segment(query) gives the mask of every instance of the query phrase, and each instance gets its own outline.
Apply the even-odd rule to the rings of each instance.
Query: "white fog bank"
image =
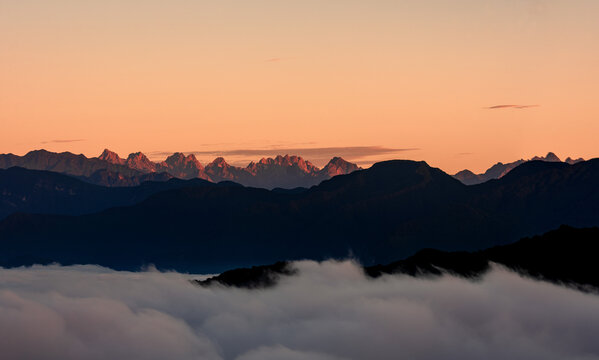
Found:
[[[366,279],[358,266],[351,262],[303,262],[294,263],[300,271],[299,276],[284,278],[276,288],[261,290],[245,290],[229,288],[204,288],[191,284],[189,274],[146,272],[141,273],[119,272],[93,266],[41,266],[30,268],[0,269],[0,358],[5,359],[234,359],[242,360],[337,359],[599,359],[599,296],[524,278],[497,267],[481,281],[473,282],[449,276],[431,280],[390,275],[376,280]]]

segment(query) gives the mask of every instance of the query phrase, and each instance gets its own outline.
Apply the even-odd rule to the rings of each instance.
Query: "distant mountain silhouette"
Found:
[[[45,170],[77,176],[88,177],[99,170],[107,170],[120,173],[125,176],[133,176],[143,174],[122,164],[110,163],[104,160],[93,158],[88,158],[81,154],[77,155],[68,152],[58,153],[51,152],[44,150],[34,150],[21,157],[11,154],[0,154],[0,168],[4,169],[16,166],[34,170]]]
[[[463,170],[455,174],[454,177],[467,185],[473,185],[500,178],[504,176],[513,169],[522,164],[528,161],[561,162],[560,158],[550,151],[545,157],[536,156],[529,160],[522,159],[506,164],[500,162],[494,165],[482,174],[475,174],[469,170]],[[564,162],[570,164],[574,164],[578,162],[585,161],[581,158],[575,160],[569,157]]]
[[[108,149],[104,149],[103,153],[97,158],[99,159],[113,164],[124,165],[126,164],[126,160],[121,158],[118,154]]]
[[[250,174],[242,168],[237,167],[229,165],[223,157],[218,157],[211,162],[212,163],[207,164],[205,169],[210,179],[216,182],[223,181],[233,181],[246,182]]]
[[[215,182],[226,181],[232,181],[247,186],[271,189],[276,188],[285,188],[290,189],[300,187],[310,187],[337,175],[347,174],[360,169],[357,165],[348,162],[338,157],[332,159],[322,170],[300,156],[279,155],[274,158],[263,158],[257,162],[251,162],[246,168],[231,166],[221,156],[205,166],[205,172],[208,178]]]
[[[356,171],[360,169],[356,164],[350,163],[346,161],[340,157],[335,157],[330,160],[328,164],[321,171],[326,174],[330,177],[346,174]]]
[[[178,152],[170,156],[163,162],[159,164],[160,170],[179,178],[186,179],[200,178],[202,179],[211,180],[207,175],[204,168],[193,154],[186,156],[182,153]]]
[[[148,176],[146,172],[143,172],[132,168],[127,165],[125,160],[120,159],[117,155],[109,151],[105,150],[100,158],[88,158],[81,154],[77,155],[68,152],[58,153],[51,152],[44,150],[34,150],[21,157],[11,154],[0,154],[0,169],[5,169],[16,166],[33,170],[45,170],[73,176],[79,179],[93,184],[107,186],[136,186],[145,181],[164,181],[173,177],[165,173]]]
[[[334,158],[321,170],[309,162],[298,156],[280,155],[274,158],[264,158],[257,163],[251,162],[246,168],[231,166],[222,158],[217,158],[205,167],[191,154],[186,156],[182,153],[175,153],[162,162],[153,162],[141,152],[132,153],[125,159],[106,148],[98,158],[87,158],[82,155],[76,155],[69,153],[54,153],[43,150],[32,151],[22,157],[11,154],[0,155],[0,168],[8,168],[14,166],[38,170],[47,170],[75,176],[84,181],[103,186],[136,186],[145,181],[163,181],[173,177],[184,179],[199,178],[215,182],[232,181],[248,186],[272,189],[277,188],[311,187],[333,176],[349,173],[359,169],[357,165],[347,162],[339,157]]]
[[[365,274],[373,278],[393,274],[401,274],[420,277],[440,276],[447,273],[463,277],[475,279],[485,274],[490,268],[491,263],[499,264],[528,277],[576,287],[581,290],[599,290],[599,265],[596,260],[596,252],[599,247],[599,227],[579,229],[563,226],[557,230],[551,231],[543,235],[523,239],[509,245],[499,246],[476,252],[448,252],[431,249],[425,249],[408,258],[385,265],[375,265],[364,268]],[[298,273],[289,262],[278,262],[274,264],[229,270],[221,274],[195,283],[205,286],[221,285],[248,288],[263,288],[275,286],[280,277],[296,275]]]
[[[570,157],[568,157],[563,161],[565,162],[572,165],[573,164],[575,164],[579,162],[585,161],[586,160],[581,157],[577,159],[574,159]]]
[[[127,176],[118,171],[114,171],[103,169],[95,172],[88,176],[74,176],[83,181],[93,184],[110,187],[125,187],[138,186],[145,182],[151,181],[158,182],[167,181],[175,177],[166,172],[156,173],[140,173],[136,175]]]
[[[377,163],[370,168],[331,178],[312,188],[299,191],[270,191],[227,183],[210,186],[189,186],[157,193],[132,206],[109,209],[97,214],[72,217],[49,215],[11,215],[0,223],[0,265],[11,266],[43,261],[56,261],[64,264],[91,263],[122,269],[136,269],[151,262],[160,268],[205,273],[221,271],[228,268],[269,263],[280,260],[342,258],[351,253],[365,264],[387,263],[410,255],[423,248],[434,248],[445,251],[482,249],[515,241],[523,237],[545,232],[564,224],[579,227],[599,226],[599,159],[572,164],[537,161],[525,162],[502,178],[473,186],[467,186],[438,169],[429,167],[426,163],[400,160]]]
[[[182,179],[201,178],[215,182],[232,181],[247,186],[271,189],[276,188],[285,188],[310,187],[334,176],[350,173],[359,169],[357,165],[348,162],[339,157],[333,158],[322,170],[300,156],[279,155],[274,158],[264,158],[257,162],[252,162],[245,168],[233,166],[227,163],[225,159],[220,157],[203,167],[193,154],[186,156],[181,153],[176,153],[168,157],[164,162],[154,163],[141,153],[133,153],[125,160],[120,158],[117,154],[106,149],[99,158],[115,164],[124,164],[132,168],[146,173],[159,172],[165,172]]]
[[[108,208],[135,204],[158,192],[171,189],[194,186],[214,186],[214,184],[199,179],[192,181],[162,179],[158,182],[145,182],[142,186],[130,187],[117,187],[109,188],[91,184],[66,175],[48,171],[30,170],[18,167],[13,167],[5,170],[0,169],[0,219],[17,212],[75,215],[97,212]],[[157,175],[161,174],[147,174],[146,176]],[[99,170],[96,174],[107,170]]]

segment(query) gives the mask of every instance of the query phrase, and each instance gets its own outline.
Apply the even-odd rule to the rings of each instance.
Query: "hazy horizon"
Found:
[[[186,155],[194,155],[203,166],[207,165],[218,157],[223,157],[230,166],[245,167],[252,162],[256,162],[264,158],[273,158],[280,155],[299,156],[320,168],[324,167],[333,157],[340,157],[349,162],[354,163],[363,168],[368,168],[376,162],[395,160],[425,161],[431,166],[439,168],[450,175],[462,170],[469,170],[475,173],[483,173],[492,166],[498,163],[506,164],[520,160],[530,160],[535,157],[543,157],[551,153],[555,154],[562,162],[569,158],[576,160],[581,157],[567,154],[557,154],[552,151],[536,154],[526,157],[519,157],[511,159],[498,159],[477,169],[468,167],[466,160],[461,168],[458,164],[458,170],[449,171],[426,160],[406,155],[417,151],[421,149],[393,149],[374,146],[364,146],[362,147],[303,148],[246,149],[184,151],[134,151],[130,153],[123,154],[116,152],[122,159],[126,159],[128,155],[139,152],[144,153],[152,162],[159,163],[175,153],[182,153]],[[18,156],[23,156],[31,151],[44,150],[52,152],[69,152],[77,155],[81,154],[89,158],[95,158],[100,156],[104,150],[114,151],[107,147],[94,154],[85,154],[70,150],[52,151],[45,147],[35,148],[20,153],[8,152]],[[399,156],[384,157],[380,154],[399,154]],[[589,160],[597,157],[593,156],[583,160]],[[371,159],[378,156],[377,160]]]

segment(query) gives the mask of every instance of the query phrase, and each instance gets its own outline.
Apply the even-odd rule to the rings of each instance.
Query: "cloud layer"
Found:
[[[501,269],[495,269],[481,281],[473,282],[448,276],[433,280],[395,276],[374,280],[366,279],[353,262],[304,262],[295,263],[301,275],[283,279],[276,288],[265,290],[247,290],[223,288],[203,288],[190,284],[188,274],[149,272],[140,273],[117,272],[94,266],[59,267],[54,266],[13,269],[0,269],[0,348],[5,359],[235,359],[239,360],[268,359],[460,359],[588,359],[599,357],[599,344],[595,341],[599,328],[599,296],[527,279]]]
[[[242,149],[220,150],[211,150],[191,151],[186,153],[197,155],[228,156],[272,156],[288,154],[292,155],[299,154],[303,156],[322,156],[331,157],[335,156],[360,157],[394,153],[417,150],[417,148],[390,148],[378,146],[354,146],[352,147],[325,147],[313,148],[291,147],[276,147],[261,149]],[[169,152],[152,152],[148,154],[155,156],[167,156],[173,154]]]

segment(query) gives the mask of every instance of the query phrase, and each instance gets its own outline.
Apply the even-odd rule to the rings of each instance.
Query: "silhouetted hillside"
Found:
[[[120,172],[110,171],[112,170],[103,169],[95,172],[89,176],[77,176],[75,177],[81,180],[93,184],[110,187],[131,187],[140,185],[145,182],[151,181],[156,182],[162,182],[167,181],[173,178],[173,176],[166,172],[156,173],[142,173],[135,175],[127,176]]]
[[[431,249],[425,249],[408,258],[385,265],[368,266],[364,268],[365,274],[374,279],[383,275],[400,274],[414,276],[440,276],[446,273],[474,279],[484,275],[490,268],[491,263],[500,264],[519,273],[536,279],[575,286],[582,290],[599,289],[599,265],[596,260],[596,252],[599,248],[599,227],[579,229],[563,226],[557,230],[551,231],[543,235],[523,239],[509,245],[499,246],[476,252],[448,252]],[[297,274],[290,262],[277,262],[276,264],[230,270],[208,279],[195,282],[203,286],[222,285],[249,288],[261,288],[275,286],[279,277]]]
[[[205,186],[214,184],[201,180],[186,181],[175,179],[169,181],[147,182],[137,187],[120,187],[108,188],[87,183],[66,175],[48,171],[30,170],[18,167],[13,167],[8,169],[0,169],[0,219],[17,212],[76,215],[95,212],[112,207],[130,205],[140,202],[152,194],[169,189],[191,186]]]
[[[26,257],[50,259],[64,264],[79,263],[94,263],[121,269],[134,269],[153,262],[157,267],[207,273],[234,267],[269,263],[280,260],[342,258],[352,253],[365,264],[385,263],[408,256],[424,248],[444,250],[477,250],[515,241],[523,237],[544,232],[564,224],[582,227],[599,226],[599,159],[573,165],[536,161],[523,164],[503,178],[475,186],[466,186],[447,174],[422,162],[406,161],[390,161],[376,164],[369,169],[335,177],[307,190],[293,191],[270,191],[228,183],[215,186],[189,187],[160,192],[133,206],[110,209],[97,214],[74,217],[13,215],[0,223],[0,265],[27,263]]]
[[[281,276],[289,276],[297,274],[297,270],[293,269],[292,265],[288,262],[278,262],[274,264],[259,266],[254,266],[250,268],[243,268],[228,270],[219,275],[200,281],[194,281],[194,283],[204,286],[212,286],[218,284],[228,286],[232,286],[244,288],[265,288],[274,286]]]
[[[445,272],[466,277],[477,277],[483,275],[489,268],[490,261],[507,267],[524,275],[542,280],[573,285],[583,288],[590,286],[599,289],[599,266],[596,253],[599,248],[599,227],[578,229],[562,225],[559,229],[541,235],[523,239],[512,244],[494,247],[479,252],[446,252],[429,249],[423,250],[409,258],[386,265],[378,265],[365,268],[365,272],[372,277],[378,277],[384,274],[407,274],[413,276],[440,275]]]

